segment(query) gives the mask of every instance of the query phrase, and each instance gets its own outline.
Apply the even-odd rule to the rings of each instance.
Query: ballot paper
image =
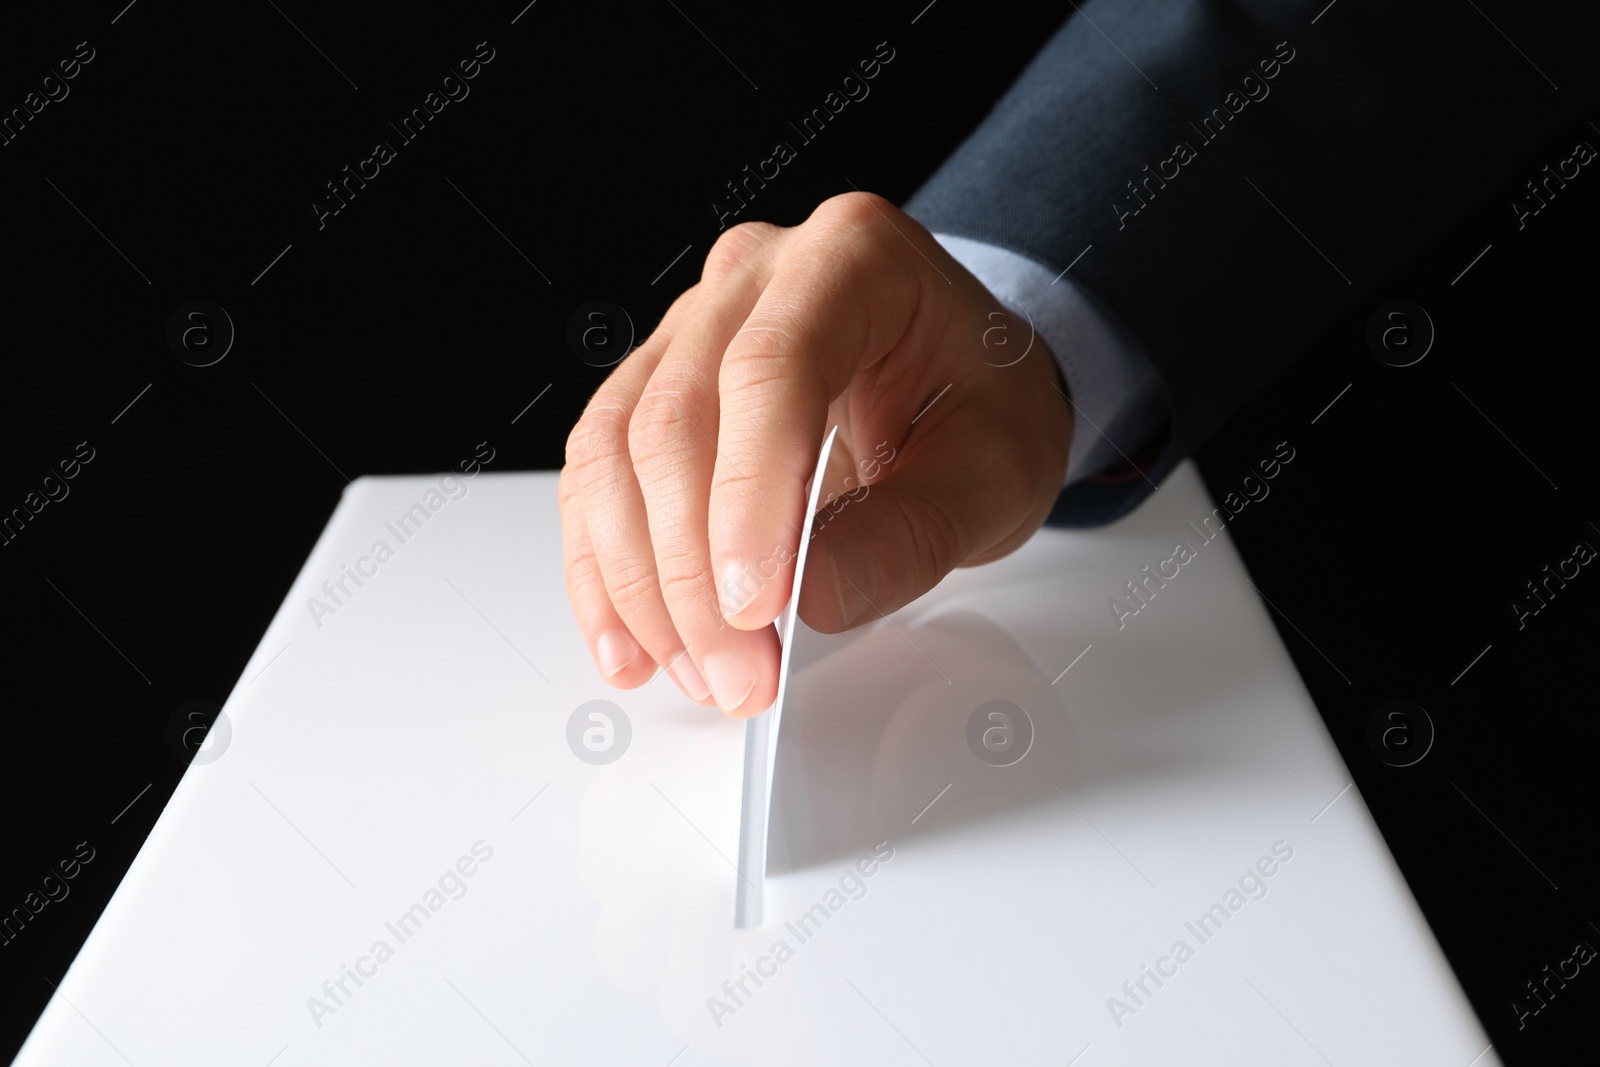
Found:
[[[21,1066],[274,1064],[895,1065],[1493,1064],[1497,1061],[1225,533],[1197,533],[1213,504],[1188,463],[1133,515],[1097,531],[1042,529],[1006,559],[954,572],[926,597],[843,635],[794,628],[772,774],[760,920],[736,926],[747,723],[689,702],[664,676],[631,691],[601,680],[567,604],[554,473],[362,477],[349,487],[224,706],[229,728],[187,772],[19,1055]],[[1107,604],[1158,570],[1135,617]]]
[[[790,597],[776,624],[782,648],[778,689],[773,707],[746,722],[738,866],[735,887],[735,924],[742,930],[761,925],[763,894],[768,862],[772,791],[781,719],[786,697],[797,624],[807,630],[799,619],[799,600],[812,537],[810,521],[806,533],[799,541]],[[825,438],[813,475],[808,484],[808,497],[804,515],[814,518],[837,429],[836,425]]]

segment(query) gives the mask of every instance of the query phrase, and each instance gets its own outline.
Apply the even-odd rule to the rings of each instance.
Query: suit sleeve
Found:
[[[1150,361],[1127,337],[1118,334],[1068,276],[1058,277],[1044,266],[1009,250],[964,238],[935,234],[942,246],[1008,308],[1026,318],[1058,365],[1075,418],[1063,488],[1100,474],[1150,438],[1167,420],[1159,377]],[[1031,338],[1021,360],[1035,347]]]
[[[1159,373],[1171,422],[1139,461],[1149,478],[1085,481],[1066,487],[1047,521],[1053,525],[1095,525],[1123,515],[1335,319],[1526,168],[1535,177],[1532,155],[1563,129],[1576,126],[1600,99],[1600,68],[1591,55],[1600,37],[1600,5],[1573,2],[1452,4],[1278,3],[1271,0],[1082,1],[981,124],[905,206],[929,230],[997,245],[1071,275],[1104,315],[1146,352]]]

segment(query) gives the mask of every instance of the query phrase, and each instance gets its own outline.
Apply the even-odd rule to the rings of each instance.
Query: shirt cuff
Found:
[[[1063,489],[1135,453],[1160,429],[1168,414],[1162,381],[1153,364],[1133,340],[1106,318],[1086,295],[1065,277],[1032,259],[1008,249],[964,237],[934,233],[934,238],[1009,310],[1024,317],[1053,353],[1067,385],[1075,422]]]

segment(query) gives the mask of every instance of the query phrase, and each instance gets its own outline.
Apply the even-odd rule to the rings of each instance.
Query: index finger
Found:
[[[896,248],[885,210],[899,211],[873,194],[846,194],[822,203],[804,225],[807,230],[783,248],[767,287],[726,350],[719,371],[720,410],[717,451],[709,503],[710,557],[724,616],[742,630],[770,625],[786,605],[792,577],[786,568],[795,557],[805,521],[805,485],[814,468],[831,400],[843,393],[856,373],[885,357],[904,336],[918,306],[919,275],[904,260],[917,252],[913,245]]]

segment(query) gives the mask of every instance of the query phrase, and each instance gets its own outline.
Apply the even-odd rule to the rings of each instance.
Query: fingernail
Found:
[[[704,700],[711,692],[686,650],[679,654],[669,667],[669,672],[690,697],[697,701]]]
[[[852,539],[843,539],[833,545],[830,555],[836,593],[840,604],[842,625],[848,628],[869,611],[875,611],[872,602],[878,595],[878,571],[872,560],[860,543]]]
[[[719,600],[723,616],[731,620],[753,601],[763,584],[755,568],[742,560],[730,559],[722,564],[720,571],[721,579],[718,586]]]
[[[603,676],[607,678],[613,677],[632,664],[637,658],[639,651],[637,644],[624,632],[615,629],[602,632],[597,641],[597,653]]]
[[[734,711],[743,703],[753,688],[755,677],[754,671],[742,657],[730,652],[715,652],[707,655],[704,664],[717,705],[725,711]]]

